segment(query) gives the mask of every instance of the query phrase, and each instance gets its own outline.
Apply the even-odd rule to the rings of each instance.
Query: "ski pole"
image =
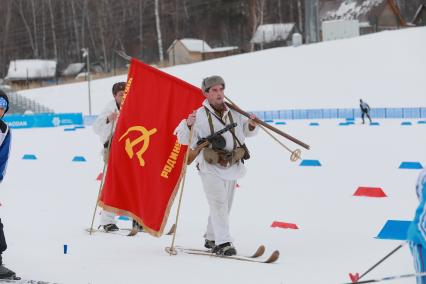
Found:
[[[356,281],[351,283],[362,283],[360,282],[356,282],[359,280],[363,277],[370,272],[379,265],[385,260],[392,255],[406,244],[405,242],[399,245],[384,257],[375,264],[360,276],[355,279]],[[354,280],[352,278],[351,276],[351,280]]]
[[[426,272],[421,272],[421,273],[403,274],[401,275],[391,276],[375,279],[361,281],[357,282],[353,282],[343,283],[344,284],[357,284],[368,283],[379,282],[383,281],[394,280],[403,278],[420,277],[426,276]]]
[[[177,186],[181,185],[181,190],[178,205],[176,216],[175,225],[175,230],[173,234],[172,242],[170,247],[166,247],[166,252],[170,255],[174,255],[178,254],[174,247],[179,218],[180,211],[182,200],[185,182],[186,172],[188,159],[191,148],[193,132],[194,127],[191,127],[189,141],[186,154],[185,154],[182,173],[182,178],[180,184]]]
[[[100,185],[98,192],[97,200],[95,206],[91,223],[91,225],[89,233],[90,235],[92,234],[94,221],[96,214],[97,208],[102,190],[103,185],[105,180],[105,173],[107,165],[108,159],[109,161],[111,143],[115,125],[115,119],[112,123],[112,129],[111,127],[110,137],[108,141],[108,146],[107,150],[108,154],[107,161],[104,161],[104,165],[102,173],[102,177]]]

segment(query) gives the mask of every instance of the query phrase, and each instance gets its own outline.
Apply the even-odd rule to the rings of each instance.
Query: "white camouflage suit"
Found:
[[[234,241],[233,240],[230,233],[229,222],[229,214],[232,204],[237,179],[241,178],[245,175],[246,171],[244,164],[240,162],[228,167],[224,167],[219,164],[210,164],[206,162],[203,156],[204,148],[196,159],[197,166],[200,175],[210,211],[206,233],[204,237],[209,240],[214,240],[216,245]],[[213,115],[214,111],[206,99],[202,105],[196,112],[196,119],[193,128],[193,136],[191,146],[192,150],[196,148],[197,142],[200,139],[211,135],[211,131],[205,107],[210,110],[214,132],[221,130],[225,126]],[[231,112],[233,121],[238,125],[234,128],[236,136],[243,145],[245,138],[256,135],[258,131],[258,127],[251,131],[249,129],[249,120],[233,110],[225,109],[222,119],[228,125],[231,123],[227,112]],[[190,132],[185,119],[178,126],[175,131],[179,142],[184,145],[188,145]],[[230,130],[221,135],[226,139],[226,145],[225,150],[232,151],[234,146],[234,140]]]
[[[115,112],[119,112],[115,98],[107,104],[101,113],[94,122],[92,127],[94,131],[99,137],[103,148],[102,155],[106,164],[107,149],[104,148],[104,144],[109,141],[113,125],[112,122],[107,123],[107,118],[111,113]],[[102,209],[101,214],[100,225],[116,224],[115,215],[116,214],[103,210]]]

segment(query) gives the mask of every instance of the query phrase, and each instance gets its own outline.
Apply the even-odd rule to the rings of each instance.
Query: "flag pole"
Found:
[[[89,233],[91,235],[93,231],[93,227],[94,221],[95,218],[98,205],[98,204],[102,190],[105,178],[105,173],[108,160],[109,161],[111,142],[116,120],[115,119],[112,123],[112,129],[111,127],[110,137],[108,141],[108,146],[107,150],[108,154],[107,159],[104,163],[102,174],[102,177],[98,192],[97,200],[95,205],[92,219],[90,228]]]
[[[177,251],[175,250],[174,246],[178,224],[179,217],[182,200],[185,182],[186,173],[188,157],[189,157],[190,147],[192,143],[193,129],[195,127],[191,127],[189,141],[187,151],[185,155],[183,169],[183,174],[181,182],[181,190],[179,198],[178,206],[176,216],[175,224],[176,228],[173,234],[172,242],[170,247],[166,247],[166,252],[168,252],[170,256],[171,255],[176,255]]]

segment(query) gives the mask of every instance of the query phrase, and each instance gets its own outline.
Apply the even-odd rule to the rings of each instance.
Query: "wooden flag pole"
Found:
[[[182,177],[181,182],[181,190],[179,198],[178,206],[176,216],[175,224],[175,228],[176,228],[173,234],[172,242],[170,247],[166,247],[166,252],[167,252],[171,255],[176,255],[177,253],[176,248],[175,250],[174,246],[178,224],[179,217],[182,200],[185,182],[186,173],[187,165],[190,149],[192,143],[193,129],[195,127],[191,127],[189,140],[187,152],[186,152],[184,160]]]
[[[107,150],[108,154],[107,161],[104,161],[104,165],[102,173],[102,177],[100,185],[98,192],[97,200],[95,205],[92,219],[90,228],[89,233],[91,235],[93,231],[93,226],[98,204],[102,190],[103,185],[105,180],[105,175],[106,167],[108,163],[109,160],[111,143],[115,125],[116,120],[115,119],[112,123],[112,129],[111,127],[110,137],[108,141],[108,146]]]

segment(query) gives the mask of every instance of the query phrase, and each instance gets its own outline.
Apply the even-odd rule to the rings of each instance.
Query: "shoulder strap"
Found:
[[[204,106],[208,120],[211,133],[212,134],[214,134],[214,128],[211,116],[211,112],[209,111],[207,107]]]
[[[225,127],[226,125],[226,123],[219,117],[214,113],[210,112],[210,110],[207,110],[209,109],[205,107],[207,113],[211,120],[211,115],[212,115],[218,119]],[[242,144],[236,136],[235,133],[234,129],[230,129],[232,136],[233,134],[234,144],[234,150],[236,147],[236,143],[234,142],[237,142],[239,146],[242,146]],[[230,111],[228,112],[228,116],[229,118],[231,123],[233,123],[233,119]]]

